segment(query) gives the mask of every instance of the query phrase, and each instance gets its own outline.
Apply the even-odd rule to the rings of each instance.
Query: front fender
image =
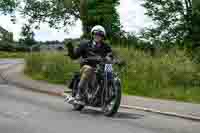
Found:
[[[118,86],[114,88],[118,89],[121,89],[121,79],[117,76],[115,76],[113,80],[114,86]]]

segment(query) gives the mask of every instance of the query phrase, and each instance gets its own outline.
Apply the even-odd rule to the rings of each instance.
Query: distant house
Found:
[[[37,50],[42,51],[52,51],[50,50],[57,51],[61,51],[65,50],[65,46],[64,43],[53,44],[49,44],[41,43],[39,44],[37,44],[30,47],[30,50],[33,51],[39,51]]]
[[[60,43],[56,44],[50,44],[46,45],[47,49],[50,50],[59,50],[60,51],[65,49],[65,47],[64,43]]]
[[[47,44],[49,50],[57,50],[61,51],[65,49],[65,46],[64,42],[61,42],[57,40],[53,41],[49,41]]]
[[[13,41],[13,33],[12,33],[8,31],[2,27],[0,25],[0,42],[2,40]]]
[[[3,40],[4,35],[7,31],[3,28],[0,26],[0,40]]]

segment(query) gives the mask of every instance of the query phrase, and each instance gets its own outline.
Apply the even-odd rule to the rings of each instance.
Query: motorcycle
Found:
[[[117,113],[120,106],[122,90],[121,87],[121,82],[118,73],[114,71],[113,65],[118,64],[118,61],[106,61],[106,59],[100,58],[84,58],[82,61],[84,62],[91,61],[91,60],[96,62],[97,66],[95,70],[96,78],[95,82],[95,86],[91,87],[88,83],[88,87],[84,89],[82,93],[83,93],[84,99],[85,104],[83,105],[77,104],[74,99],[73,102],[68,102],[73,105],[74,110],[79,111],[80,111],[86,106],[101,108],[105,116],[112,116]],[[81,76],[79,72],[76,72],[73,77],[70,83],[69,87],[72,91],[71,90],[71,95],[66,98],[68,100],[66,100],[67,102],[70,98],[74,98],[76,96],[78,89],[78,84],[80,80],[80,76]]]

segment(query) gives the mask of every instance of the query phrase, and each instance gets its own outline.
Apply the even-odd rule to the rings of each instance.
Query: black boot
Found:
[[[85,90],[87,86],[87,80],[80,80],[78,87],[78,91],[76,97],[75,98],[75,102],[76,104],[85,105],[84,94],[84,90],[85,92],[84,88]]]

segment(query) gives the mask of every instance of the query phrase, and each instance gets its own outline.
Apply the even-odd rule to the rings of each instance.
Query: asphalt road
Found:
[[[70,133],[68,132],[79,133],[104,133],[102,132],[109,133],[107,132],[114,133],[199,133],[200,127],[200,123],[192,121],[171,117],[164,116],[151,113],[141,112],[134,110],[130,110],[120,109],[119,113],[113,118],[108,118],[103,116],[101,112],[96,109],[87,108],[80,112],[73,111],[71,105],[64,103],[62,98],[58,97],[50,96],[33,92],[2,83],[0,86],[0,133],[58,133],[63,132]]]

